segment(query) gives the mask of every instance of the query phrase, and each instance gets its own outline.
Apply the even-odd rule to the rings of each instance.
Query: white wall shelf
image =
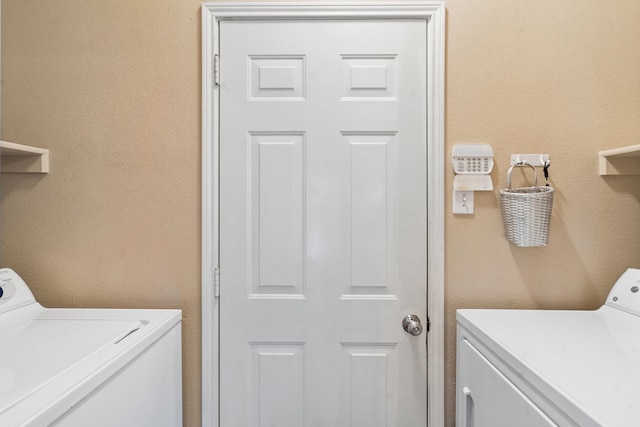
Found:
[[[23,145],[4,141],[0,141],[0,173],[49,173],[49,150],[41,148]]]
[[[599,152],[599,175],[640,175],[640,144],[637,144]]]

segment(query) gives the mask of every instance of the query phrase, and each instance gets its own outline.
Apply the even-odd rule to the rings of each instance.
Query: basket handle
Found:
[[[537,187],[537,175],[535,167],[527,162],[519,162],[514,164],[508,169],[507,180],[507,188],[511,190],[511,179],[512,171],[514,167],[521,167],[528,166],[532,168],[534,172],[535,180],[534,186]]]

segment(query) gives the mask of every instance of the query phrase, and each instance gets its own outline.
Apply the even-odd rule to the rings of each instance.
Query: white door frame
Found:
[[[218,88],[215,82],[215,55],[219,53],[217,41],[220,21],[227,19],[291,19],[390,18],[423,19],[427,20],[427,71],[427,192],[427,311],[431,326],[427,335],[428,427],[439,427],[444,425],[444,200],[445,129],[444,124],[445,36],[445,1],[399,2],[386,3],[203,3],[202,10],[202,115],[202,338],[202,427],[218,427],[219,345],[219,301],[216,288],[216,268],[219,257],[219,191]]]

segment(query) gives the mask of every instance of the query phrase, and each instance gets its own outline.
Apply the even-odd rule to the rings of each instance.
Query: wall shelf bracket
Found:
[[[637,144],[599,152],[599,175],[603,176],[608,175],[640,175],[640,144]]]
[[[41,148],[18,144],[4,141],[0,141],[0,173],[49,173],[49,150]]]

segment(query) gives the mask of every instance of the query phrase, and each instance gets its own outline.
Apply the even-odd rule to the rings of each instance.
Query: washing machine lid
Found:
[[[602,425],[636,425],[640,416],[640,401],[637,397],[637,384],[640,377],[640,317],[606,306],[594,311],[532,310],[459,310],[457,318],[460,325],[482,344],[487,346],[494,356],[511,367],[512,372],[502,372],[517,382],[521,382],[537,391],[537,395],[547,404],[557,408],[579,422],[581,426]]]
[[[5,349],[0,356],[0,415],[4,412],[42,387],[58,378],[86,359],[98,353],[106,347],[111,347],[140,328],[141,322],[136,320],[100,319],[73,319],[35,317],[19,323],[12,323],[0,326],[0,348]]]

